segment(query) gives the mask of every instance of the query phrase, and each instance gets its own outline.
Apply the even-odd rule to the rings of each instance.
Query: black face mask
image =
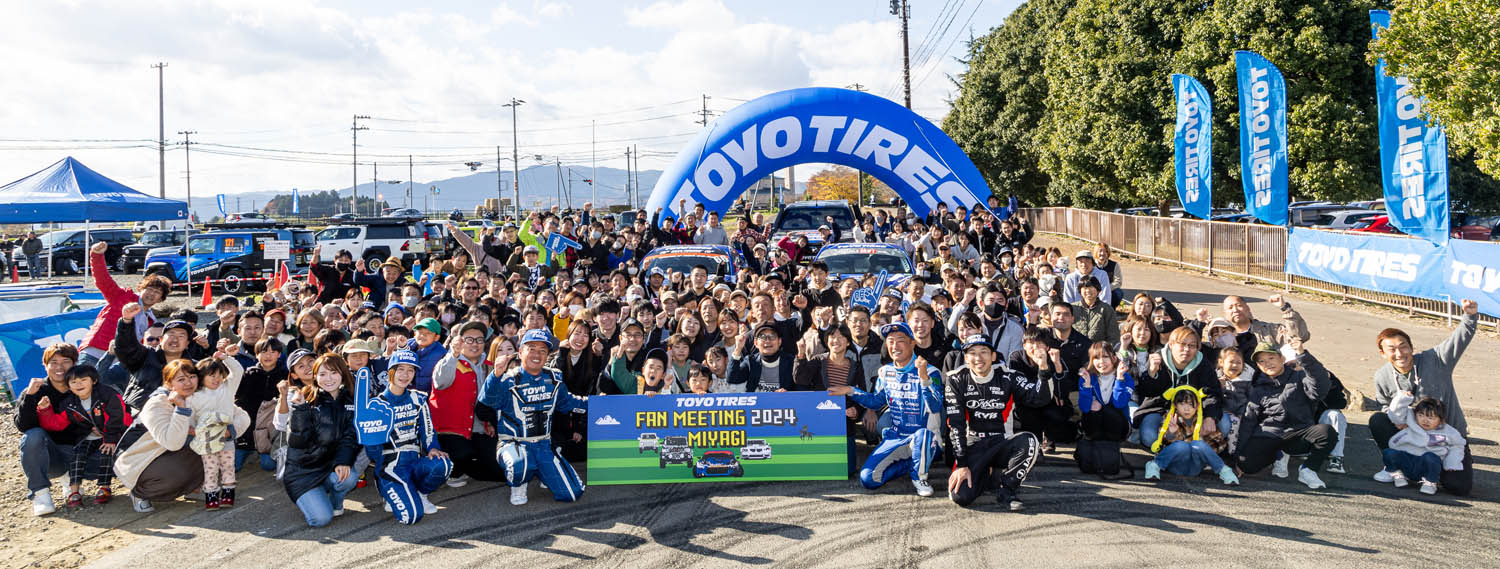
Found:
[[[1169,321],[1164,320],[1162,321],[1158,321],[1153,323],[1154,328],[1161,334],[1166,334],[1168,331]]]
[[[343,262],[335,263],[335,267],[340,271],[347,271],[352,268],[352,264]]]
[[[998,302],[994,304],[991,304],[985,307],[984,311],[987,317],[991,319],[1000,319],[1004,313],[1004,306]]]

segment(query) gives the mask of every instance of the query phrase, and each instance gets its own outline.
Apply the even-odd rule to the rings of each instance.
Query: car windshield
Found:
[[[719,256],[695,255],[667,255],[654,258],[648,260],[645,269],[648,272],[655,268],[660,268],[665,271],[674,271],[688,275],[696,265],[704,265],[711,276],[717,273],[724,258]]]
[[[820,256],[819,260],[827,264],[830,274],[852,274],[863,273],[876,274],[883,270],[891,274],[903,274],[912,272],[908,259],[903,255],[886,252],[872,253],[868,250],[860,249],[850,249]]]
[[[146,232],[138,243],[140,244],[154,247],[159,246],[168,246],[174,244],[174,236],[175,232]]]
[[[854,226],[854,221],[851,209],[834,206],[827,206],[823,207],[799,207],[786,210],[777,228],[780,231],[813,230],[826,223],[826,216],[833,216],[836,223],[843,230],[848,230]]]
[[[665,444],[669,445],[678,446],[687,446],[687,441],[686,437],[669,437],[665,440]]]
[[[749,440],[747,444],[747,446],[758,445],[764,445],[767,443],[763,440]]]
[[[82,233],[73,231],[53,231],[39,237],[44,247],[51,247],[58,243],[64,243],[70,238]]]
[[[293,242],[294,246],[299,248],[315,246],[314,232],[303,230],[305,231],[293,231]]]
[[[189,240],[188,254],[193,255],[210,254],[214,252],[215,242],[215,238],[211,237],[204,237],[200,238],[193,238]]]

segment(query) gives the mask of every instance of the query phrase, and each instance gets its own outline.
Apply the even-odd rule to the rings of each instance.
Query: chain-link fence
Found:
[[[1278,286],[1286,290],[1299,289],[1335,296],[1348,301],[1362,301],[1395,309],[1452,320],[1459,312],[1458,299],[1433,300],[1353,287],[1285,273],[1287,230],[1282,226],[1207,221],[1203,220],[1134,215],[1060,207],[1022,209],[1020,215],[1026,218],[1036,231],[1061,234],[1096,243],[1104,242],[1118,253],[1148,261]],[[1496,318],[1480,315],[1481,324],[1497,327]]]

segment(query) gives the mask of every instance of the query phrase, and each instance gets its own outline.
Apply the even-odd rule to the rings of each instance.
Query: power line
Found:
[[[943,52],[941,58],[931,67],[917,84],[918,87],[927,80],[936,69],[940,68],[942,63],[942,58],[946,58],[948,54],[961,36],[962,35],[955,35]],[[983,4],[985,0],[979,0],[960,29],[968,27],[974,16]]]

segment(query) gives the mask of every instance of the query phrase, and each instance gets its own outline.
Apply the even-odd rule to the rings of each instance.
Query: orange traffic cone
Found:
[[[212,293],[211,286],[212,288],[211,282],[208,277],[205,277],[202,300],[202,308],[207,309],[212,307],[213,303]]]
[[[19,276],[18,269],[15,263],[11,263],[12,272],[11,276],[12,280],[12,284],[19,283]]]

